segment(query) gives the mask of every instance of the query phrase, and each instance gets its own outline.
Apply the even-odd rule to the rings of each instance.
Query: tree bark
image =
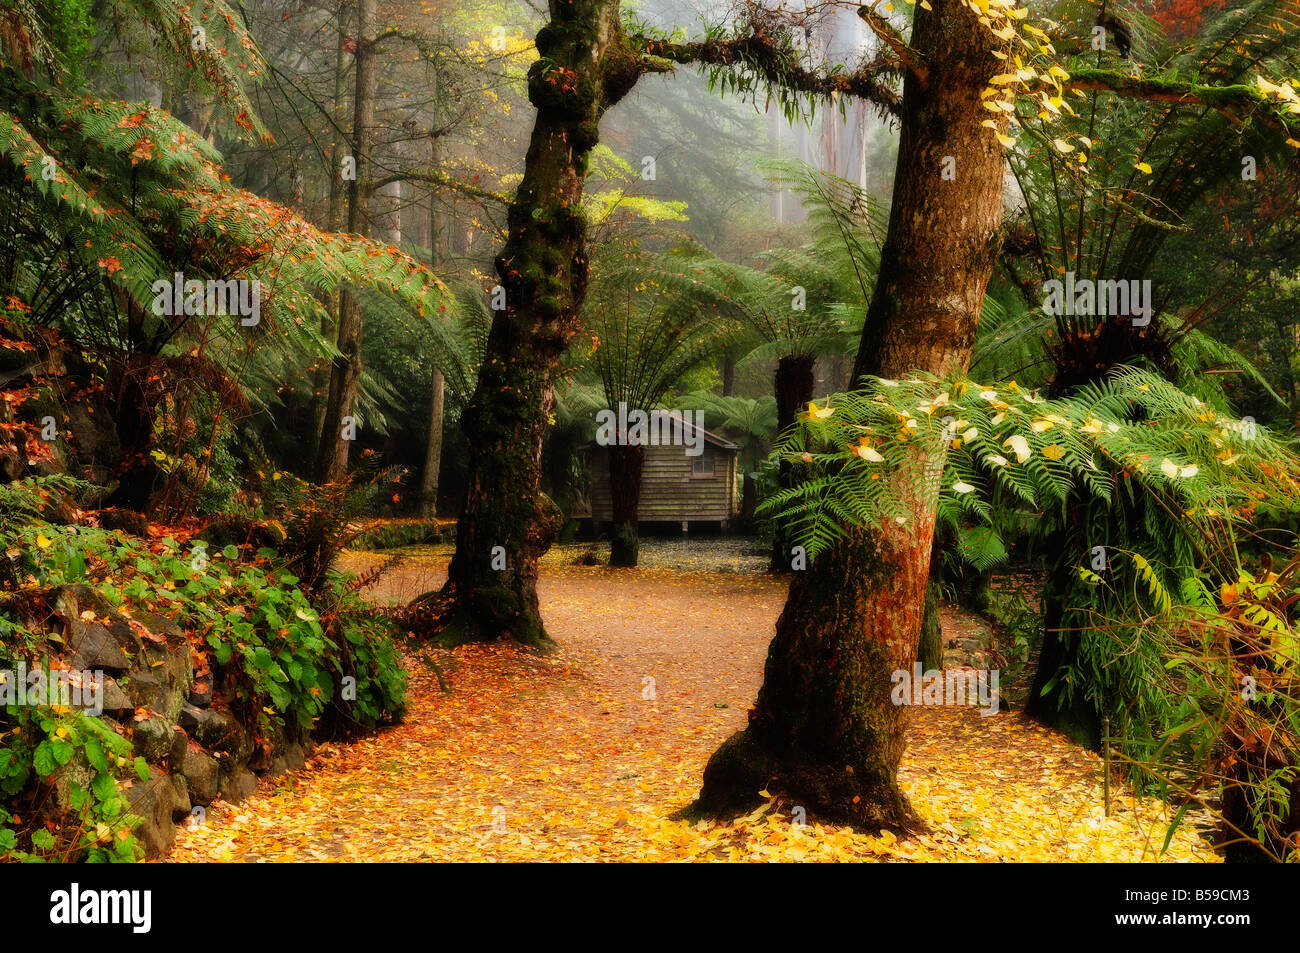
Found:
[[[778,432],[783,433],[794,424],[800,411],[812,400],[815,386],[815,358],[810,355],[790,355],[779,359],[774,379],[774,390],[777,407]],[[773,545],[769,569],[772,573],[790,571],[792,563],[791,541],[785,528],[777,521],[773,526]],[[795,476],[792,464],[783,458],[778,465],[778,484],[781,489],[791,486]]]
[[[726,741],[706,766],[700,795],[688,814],[733,815],[761,801],[758,790],[776,791],[812,814],[867,829],[906,830],[920,825],[897,784],[897,769],[905,747],[906,707],[891,704],[891,672],[910,668],[916,658],[928,576],[941,460],[919,457],[892,478],[898,491],[918,482],[926,488],[910,496],[911,516],[903,523],[855,531],[794,577],[766,662],[764,681],[746,728]],[[996,40],[958,0],[933,0],[933,10],[916,9],[912,45],[929,69],[930,82],[924,84],[911,72],[905,80],[901,139],[889,229],[853,375],[901,376],[917,370],[941,375],[966,369],[985,290],[996,258],[1002,206],[1002,150],[991,129],[984,128],[980,92],[1001,65],[992,53]],[[945,155],[956,158],[958,179],[944,182],[939,175]]]
[[[330,155],[333,166],[330,185],[327,228],[331,231],[340,231],[345,224],[346,192],[341,174],[341,159],[345,141],[343,133],[347,94],[346,71],[347,12],[350,5],[346,0],[340,0],[337,9],[337,30],[334,101],[333,109],[334,125]],[[310,438],[308,465],[314,470],[316,461],[320,455],[330,393],[331,365],[323,361],[313,372],[312,428]],[[336,291],[329,293],[325,304],[326,309],[321,321],[322,338],[337,343],[337,328],[341,305],[341,292]]]
[[[426,452],[419,490],[420,509],[422,517],[429,519],[436,518],[443,439],[443,426],[445,394],[445,380],[442,371],[435,367],[431,379],[431,396],[426,439]],[[443,227],[436,193],[431,189],[429,193],[429,211],[427,222],[430,264],[435,273],[439,272],[443,263]],[[431,169],[437,169],[441,159],[440,143],[437,135],[431,135]]]
[[[457,543],[436,625],[443,645],[506,637],[534,647],[550,645],[539,611],[536,589],[538,559],[549,547],[559,527],[560,512],[541,491],[541,450],[554,402],[553,388],[563,351],[580,328],[579,313],[588,282],[587,227],[580,208],[588,155],[597,143],[601,116],[634,86],[643,66],[623,41],[617,0],[550,0],[551,21],[538,34],[536,45],[541,56],[528,73],[529,98],[537,111],[521,183],[507,214],[507,240],[495,263],[506,305],[495,313],[477,385],[461,419],[470,450],[464,501],[457,525]]]
[[[940,587],[938,582],[931,581],[926,590],[921,633],[917,656],[924,670],[942,670],[944,666],[944,654],[942,633]]]
[[[645,454],[644,446],[620,445],[609,446],[609,470],[611,489],[613,528],[609,565],[617,567],[636,567],[639,551],[638,520],[639,499]]]
[[[341,293],[337,343],[340,352],[331,369],[329,393],[316,468],[317,482],[336,482],[346,477],[351,440],[346,433],[345,420],[351,417],[362,367],[363,312],[355,294],[345,290]],[[370,158],[376,86],[376,0],[357,0],[356,79],[352,144],[356,175],[348,184],[348,231],[363,237],[370,233]]]

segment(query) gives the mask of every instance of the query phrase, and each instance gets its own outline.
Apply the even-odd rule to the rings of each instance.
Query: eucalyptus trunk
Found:
[[[694,814],[728,815],[760,802],[759,790],[779,792],[814,815],[864,828],[902,830],[920,825],[896,782],[904,747],[907,709],[891,703],[891,673],[911,668],[917,655],[929,569],[941,460],[920,454],[888,478],[911,510],[904,522],[854,531],[795,575],[767,657],[764,680],[746,728],[725,741],[708,763]],[[988,115],[979,95],[1002,64],[993,54],[995,38],[959,0],[932,0],[932,10],[916,9],[912,44],[930,71],[928,84],[910,73],[905,81],[901,137],[890,222],[853,376],[900,377],[919,370],[939,375],[966,370],[984,296],[999,247],[1003,166],[1002,150],[993,131],[980,125]],[[954,157],[959,175],[954,182],[940,179],[944,158]]]
[[[431,376],[431,397],[426,432],[426,453],[419,486],[420,515],[428,520],[436,517],[443,442],[445,403],[445,379],[441,369],[435,367]],[[435,273],[440,272],[443,262],[443,224],[439,210],[439,202],[435,192],[430,189],[429,200],[429,213],[426,219],[430,264]],[[431,169],[437,170],[441,161],[441,151],[438,136],[431,135]]]
[[[351,420],[362,367],[363,312],[359,301],[353,293],[346,290],[341,293],[337,338],[338,356],[331,367],[329,391],[316,465],[317,482],[335,482],[346,478],[349,453],[355,422]],[[348,232],[364,237],[370,233],[370,166],[376,85],[376,0],[357,0],[356,75],[352,143],[355,173],[348,186]]]

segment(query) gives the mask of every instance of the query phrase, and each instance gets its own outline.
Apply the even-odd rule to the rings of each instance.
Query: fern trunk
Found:
[[[944,657],[941,618],[940,611],[941,605],[939,583],[931,581],[926,589],[924,609],[920,639],[917,656],[924,670],[941,670],[944,665]]]
[[[777,407],[778,432],[784,432],[794,424],[800,411],[812,400],[815,386],[814,359],[811,355],[789,355],[779,359],[774,378],[774,390]],[[790,571],[792,559],[790,533],[778,520],[773,522],[773,545],[770,563],[770,572]],[[783,489],[792,485],[795,478],[794,469],[789,461],[781,460],[778,465],[778,486]]]
[[[645,449],[641,446],[614,445],[609,448],[609,468],[613,523],[610,565],[618,567],[636,567],[639,553],[638,514]]]
[[[763,683],[746,729],[729,738],[710,760],[692,814],[731,815],[758,803],[764,788],[827,819],[871,829],[906,829],[918,823],[897,783],[908,708],[891,704],[891,673],[911,667],[916,657],[927,587],[941,461],[919,457],[892,477],[912,509],[907,522],[853,532],[795,575],[767,657]],[[869,374],[900,377],[918,369],[940,375],[966,369],[986,288],[998,253],[1002,202],[1003,152],[992,131],[980,125],[988,115],[978,95],[1002,64],[992,55],[993,37],[958,0],[933,0],[933,10],[916,9],[912,41],[930,72],[930,83],[906,77],[895,191],[879,276],[867,315],[853,379]],[[958,178],[945,182],[939,173],[946,157],[955,158]]]

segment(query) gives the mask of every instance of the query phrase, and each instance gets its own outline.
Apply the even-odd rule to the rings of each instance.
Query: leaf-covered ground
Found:
[[[448,693],[430,668],[412,660],[412,707],[405,723],[353,744],[322,747],[305,769],[264,782],[255,795],[236,806],[213,805],[205,826],[179,832],[172,861],[399,860],[681,860],[1214,861],[1214,854],[1191,830],[1180,830],[1163,856],[1164,811],[1117,791],[1112,818],[1103,814],[1099,759],[1014,713],[983,717],[974,709],[915,708],[903,774],[906,790],[931,832],[905,841],[797,821],[790,805],[773,801],[736,824],[693,826],[667,818],[696,794],[702,767],[719,742],[742,725],[761,679],[763,657],[785,593],[783,585],[762,576],[669,569],[614,570],[552,564],[544,568],[540,590],[546,622],[562,649],[548,658],[502,646],[475,646],[438,656]],[[381,598],[406,599],[442,581],[445,561],[439,557],[410,557],[378,584]],[[374,556],[354,556],[356,569],[373,562]]]

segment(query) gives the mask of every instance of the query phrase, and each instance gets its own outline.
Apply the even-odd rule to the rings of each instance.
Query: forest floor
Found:
[[[411,704],[405,722],[353,743],[321,746],[303,770],[263,780],[256,794],[236,805],[214,804],[203,825],[180,831],[170,861],[282,861],[543,860],[1216,861],[1210,847],[1190,828],[1180,828],[1163,854],[1167,812],[1158,802],[1137,800],[1115,785],[1111,818],[1104,816],[1100,759],[1016,712],[982,716],[976,708],[913,708],[901,781],[929,833],[902,840],[799,819],[792,805],[773,800],[734,824],[689,824],[667,819],[697,794],[702,769],[717,744],[742,726],[761,680],[766,648],[785,596],[785,584],[742,567],[727,571],[681,568],[681,548],[668,547],[679,556],[646,560],[662,564],[626,570],[571,565],[573,552],[546,561],[538,587],[544,616],[559,649],[548,657],[497,644],[437,653],[441,679],[427,664],[411,658]],[[446,547],[409,550],[373,587],[378,601],[404,601],[445,579]],[[975,625],[971,617],[947,608],[944,638]],[[355,552],[344,559],[346,568],[361,571],[390,556]]]

